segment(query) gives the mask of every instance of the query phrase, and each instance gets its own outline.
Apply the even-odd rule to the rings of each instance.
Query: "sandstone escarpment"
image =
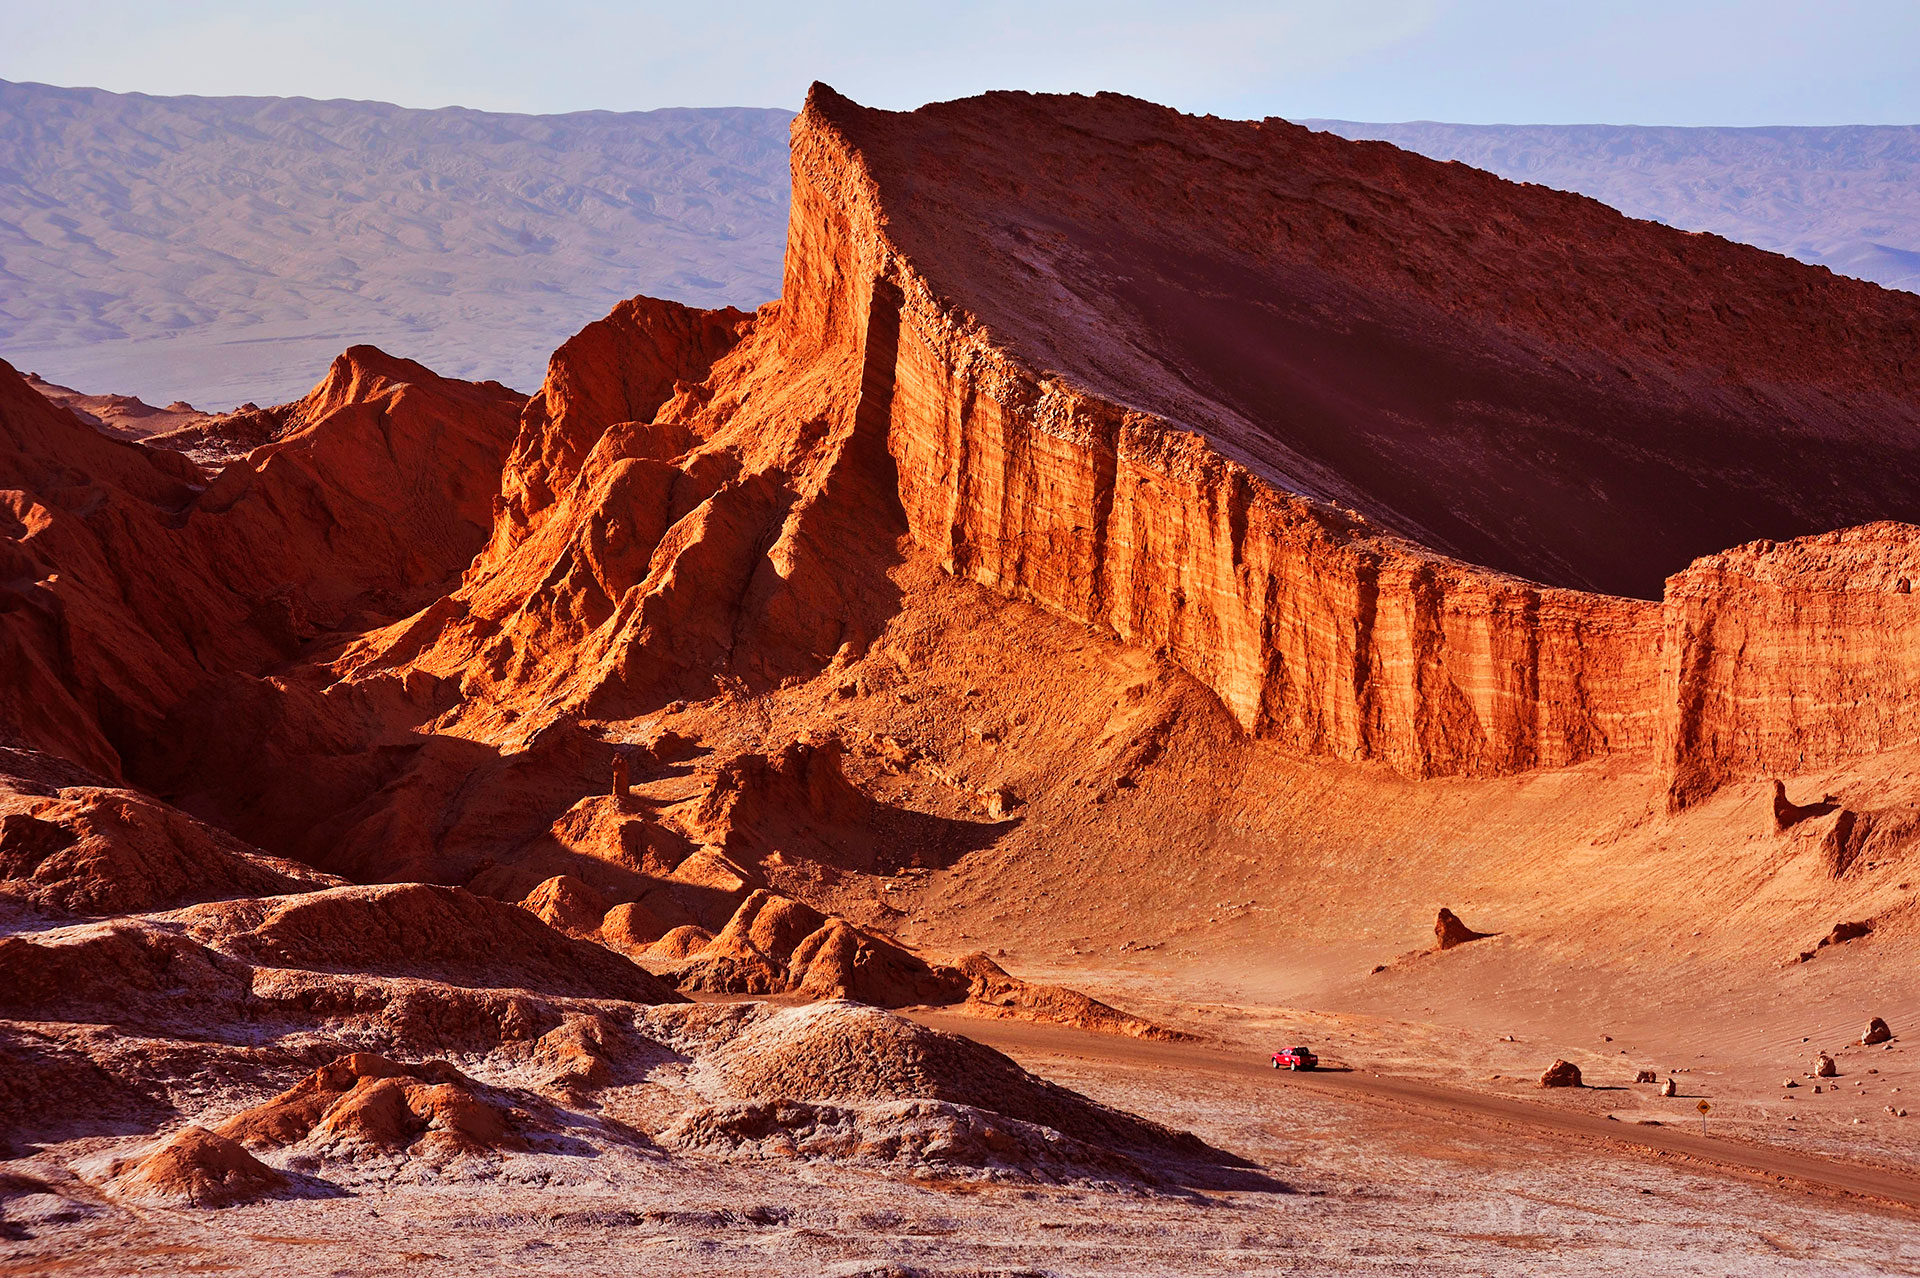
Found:
[[[794,126],[794,187],[784,297],[752,320],[636,299],[562,349],[521,426],[491,543],[454,596],[359,647],[339,669],[356,679],[411,669],[460,686],[463,729],[508,742],[568,713],[634,715],[736,678],[760,688],[859,654],[892,605],[884,573],[900,537],[951,572],[1169,658],[1217,693],[1244,730],[1306,753],[1383,762],[1412,776],[1504,773],[1653,748],[1678,729],[1680,634],[1660,603],[1569,588],[1597,584],[1642,590],[1693,555],[1764,529],[1786,532],[1909,509],[1920,456],[1891,424],[1914,402],[1913,302],[1740,247],[1625,220],[1598,205],[1283,126],[1197,121],[1138,102],[998,96],[901,115],[868,111],[820,88]],[[1167,173],[1220,196],[1203,206],[1169,188]]]
[[[1041,411],[1032,392],[1058,384],[1204,440],[1278,489],[1324,498],[1443,553],[1556,585],[1648,596],[1691,558],[1760,536],[1793,537],[1870,519],[1913,516],[1916,451],[1905,429],[1919,382],[1920,301],[1725,241],[1631,220],[1592,201],[1286,125],[1197,119],[1129,98],[993,94],[903,114],[866,110],[821,87],[795,125],[796,198],[784,305],[815,322],[859,322],[867,281],[882,272],[911,296],[916,278],[953,330],[976,329],[1018,367],[981,373],[982,394],[1004,408]],[[827,284],[831,304],[802,298]]]
[[[1657,616],[1645,604],[1548,589],[1449,560],[1382,532],[1350,512],[1282,490],[1224,454],[1204,434],[1034,371],[995,332],[953,306],[882,230],[875,180],[830,95],[796,122],[792,247],[781,319],[801,348],[863,347],[863,405],[886,413],[900,499],[915,540],[957,573],[1103,627],[1124,640],[1163,651],[1217,692],[1246,729],[1314,753],[1383,760],[1416,775],[1548,767],[1651,743]]]
[[[1284,125],[1195,121],[1137,102],[1000,95],[901,115],[866,110],[817,88],[794,132],[794,201],[781,325],[791,349],[842,361],[859,351],[863,413],[885,414],[900,503],[915,541],[953,571],[1166,654],[1217,692],[1245,729],[1308,752],[1382,761],[1412,775],[1505,772],[1648,748],[1677,720],[1675,623],[1649,602],[1538,585],[1437,554],[1429,546],[1569,584],[1645,588],[1647,567],[1679,564],[1760,524],[1791,532],[1910,510],[1917,455],[1895,425],[1912,414],[1920,305],[1738,246],[1632,222],[1590,202],[1435,165],[1385,148],[1355,148]],[[1395,386],[1444,363],[1438,399],[1395,399]],[[1235,274],[1271,283],[1261,306],[1232,292]],[[1808,450],[1761,467],[1781,436]],[[1352,457],[1333,444],[1336,429],[1367,441]],[[1713,291],[1728,271],[1742,280],[1737,302]],[[1851,734],[1860,742],[1898,738],[1896,726]],[[1207,202],[1173,191],[1171,172]]]
[[[1702,558],[1669,580],[1665,607],[1659,756],[1675,808],[1700,798],[1728,780],[1772,773],[1798,774],[1920,738],[1920,600],[1912,588],[1920,578],[1920,527],[1882,522],[1785,543],[1757,542]]]

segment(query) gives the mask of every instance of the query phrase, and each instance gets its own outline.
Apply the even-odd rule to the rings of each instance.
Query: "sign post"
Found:
[[[1701,1116],[1702,1130],[1703,1137],[1707,1132],[1707,1124],[1706,1119],[1712,1108],[1711,1104],[1703,1098],[1696,1107]]]

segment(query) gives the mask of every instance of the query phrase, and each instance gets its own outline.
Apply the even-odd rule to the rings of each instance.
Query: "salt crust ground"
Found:
[[[1291,1192],[1146,1193],[1139,1190],[921,1182],[861,1171],[773,1162],[744,1166],[610,1149],[594,1157],[511,1155],[500,1179],[486,1183],[366,1187],[347,1197],[284,1200],[222,1210],[76,1208],[36,1194],[6,1199],[0,1272],[12,1275],[71,1273],[431,1274],[488,1272],[589,1274],[1327,1274],[1920,1274],[1920,1241],[1911,1218],[1540,1140],[1491,1137],[1453,1122],[1361,1107],[1289,1089],[1283,1107],[1260,1082],[1185,1077],[1050,1058],[1022,1062],[1102,1100],[1183,1125],[1257,1159],[1285,1179]]]

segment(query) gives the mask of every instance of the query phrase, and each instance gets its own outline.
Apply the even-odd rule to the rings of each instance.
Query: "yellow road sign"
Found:
[[[1709,1102],[1705,1100],[1701,1100],[1696,1107],[1699,1112],[1703,1115],[1709,1113],[1712,1107]]]

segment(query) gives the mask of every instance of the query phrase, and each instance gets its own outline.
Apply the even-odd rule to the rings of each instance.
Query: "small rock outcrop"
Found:
[[[1873,929],[1872,920],[1838,922],[1824,939],[1818,943],[1822,947],[1846,943],[1870,935]]]
[[[1638,1070],[1633,1081],[1637,1084],[1650,1083],[1654,1083],[1658,1081],[1658,1076],[1654,1070]]]
[[[482,989],[512,988],[564,996],[625,999],[637,1002],[679,1001],[679,996],[639,965],[598,945],[564,936],[517,907],[456,888],[416,883],[338,887],[294,896],[194,906],[178,914],[185,936],[250,964],[440,981]]]
[[[1810,949],[1801,951],[1794,962],[1805,963],[1814,959],[1820,950],[1854,941],[1871,934],[1873,930],[1873,920],[1859,920],[1839,922]]]
[[[1010,975],[983,952],[971,954],[952,964],[928,959],[886,937],[840,917],[823,915],[804,903],[764,888],[751,893],[716,937],[696,927],[678,927],[647,946],[627,949],[673,979],[680,990],[734,994],[790,994],[816,1001],[851,999],[876,1007],[964,1005],[982,1015],[1029,1020],[1161,1040],[1180,1040],[1187,1036],[1122,1011],[1072,989],[1029,982]],[[612,914],[603,928],[603,941],[614,943]]]
[[[479,1095],[476,1084],[444,1060],[405,1065],[371,1053],[357,1053],[339,1058],[272,1100],[236,1115],[220,1127],[218,1135],[251,1148],[275,1149],[298,1144],[325,1157],[355,1157],[379,1153],[441,1156],[518,1148],[523,1144],[504,1111]]]
[[[1475,931],[1467,926],[1450,909],[1443,907],[1438,912],[1434,928],[1436,939],[1436,948],[1443,951],[1480,939],[1484,939],[1493,934]]]
[[[991,1048],[856,1003],[832,1001],[792,1009],[753,1004],[721,1009],[650,1009],[638,1027],[697,1059],[688,1081],[705,1100],[656,1134],[661,1147],[740,1160],[794,1159],[894,1169],[912,1176],[1062,1183],[1090,1178],[1153,1183],[1175,1168],[1182,1177],[1233,1163],[1195,1137],[1108,1107],[1033,1075]]]
[[[519,904],[554,929],[576,938],[593,938],[599,933],[603,919],[613,907],[603,896],[581,880],[569,875],[558,875],[543,881]]]
[[[155,1150],[118,1175],[116,1189],[124,1197],[197,1207],[221,1207],[258,1199],[286,1190],[290,1184],[284,1175],[256,1159],[239,1141],[191,1124],[171,1135]]]
[[[1563,1059],[1558,1059],[1541,1076],[1537,1086],[1541,1088],[1576,1088],[1584,1086],[1581,1072],[1578,1067]]]

